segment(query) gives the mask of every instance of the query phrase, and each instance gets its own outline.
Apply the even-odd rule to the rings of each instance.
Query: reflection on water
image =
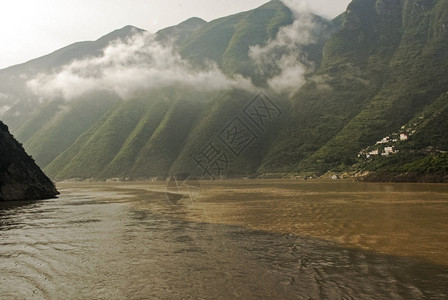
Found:
[[[175,206],[165,198],[163,183],[103,184],[67,184],[59,186],[61,198],[36,202],[0,204],[0,299],[7,299],[224,299],[387,299],[444,299],[448,297],[448,217],[448,190],[446,185],[401,185],[318,182],[268,181],[243,181],[204,182],[200,197],[194,201],[181,201]]]

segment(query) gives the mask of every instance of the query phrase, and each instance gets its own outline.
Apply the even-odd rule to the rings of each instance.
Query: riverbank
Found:
[[[215,181],[226,180],[252,180],[256,179],[267,180],[274,180],[272,179],[301,181],[314,180],[344,180],[360,182],[370,182],[411,183],[448,183],[448,173],[427,173],[407,172],[385,171],[359,171],[355,172],[328,172],[322,175],[310,172],[300,173],[272,173],[256,174],[240,176],[226,177],[219,179],[206,179],[186,176],[185,174],[180,175],[153,177],[149,178],[73,178],[60,181],[58,183],[102,183],[125,182],[164,182],[172,180],[178,180],[182,181],[187,180]]]

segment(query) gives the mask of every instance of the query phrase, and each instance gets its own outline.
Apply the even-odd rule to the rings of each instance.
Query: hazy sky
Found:
[[[128,25],[132,25],[153,32],[165,27],[177,24],[193,16],[199,17],[208,21],[238,12],[255,8],[269,1],[266,0],[172,0],[57,0],[10,0],[2,2],[0,13],[0,35],[2,39],[2,45],[0,49],[0,69],[30,60],[46,54],[77,41],[94,40],[114,30]],[[332,18],[344,11],[351,0],[308,0],[311,9],[326,17]]]

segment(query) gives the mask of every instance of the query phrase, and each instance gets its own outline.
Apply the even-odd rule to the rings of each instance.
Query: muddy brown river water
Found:
[[[166,192],[166,182],[114,183],[58,183],[61,194],[58,199],[12,203],[0,203],[0,299],[334,299],[448,299],[448,185],[355,183],[344,181],[239,180],[194,183],[194,191],[188,183],[174,192],[185,195],[174,200]]]

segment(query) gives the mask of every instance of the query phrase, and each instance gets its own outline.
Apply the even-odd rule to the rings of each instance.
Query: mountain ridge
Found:
[[[216,161],[211,162],[219,176],[249,176],[269,173],[319,175],[329,172],[362,173],[368,171],[393,180],[427,178],[430,169],[441,181],[448,172],[444,166],[446,145],[436,140],[448,141],[448,136],[435,130],[435,124],[446,126],[439,117],[417,128],[417,134],[393,145],[398,150],[392,155],[369,158],[357,157],[360,152],[385,136],[398,132],[423,113],[428,116],[443,116],[448,108],[444,105],[447,79],[448,0],[430,1],[405,0],[397,2],[384,0],[353,0],[347,11],[331,21],[311,15],[301,21],[312,20],[313,26],[306,44],[294,44],[291,54],[271,45],[277,43],[279,34],[294,34],[294,22],[301,22],[300,18],[279,1],[272,1],[256,9],[207,22],[195,17],[156,33],[156,40],[163,44],[171,41],[181,57],[195,69],[201,69],[213,63],[230,78],[242,75],[252,80],[259,91],[244,91],[237,88],[203,92],[197,89],[178,86],[138,92],[124,102],[107,93],[86,95],[83,106],[62,102],[33,113],[27,122],[15,126],[17,135],[52,178],[59,180],[70,178],[161,178],[179,173],[189,173],[200,178],[205,172],[196,158],[204,149],[221,151],[219,155],[228,155],[231,160],[225,161],[225,170],[218,169]],[[259,50],[274,49],[275,64],[285,58],[294,59],[292,65],[302,69],[303,75],[291,77],[298,90],[291,95],[270,89],[269,84],[284,71],[276,66],[261,74],[248,52],[256,46]],[[242,124],[252,132],[251,143],[236,156],[229,153],[221,133],[233,124]],[[270,119],[261,131],[246,112],[252,101],[261,101],[276,106],[282,113],[279,119]],[[82,113],[90,116],[87,122],[77,124],[75,116]],[[51,147],[65,134],[71,138],[55,147]],[[439,152],[423,151],[432,144]],[[397,174],[387,177],[383,172],[390,172],[394,167]],[[427,170],[422,167],[425,161],[433,166]],[[96,100],[98,104],[94,110],[91,102]],[[433,137],[423,142],[423,136]],[[64,112],[63,107],[71,108]]]

